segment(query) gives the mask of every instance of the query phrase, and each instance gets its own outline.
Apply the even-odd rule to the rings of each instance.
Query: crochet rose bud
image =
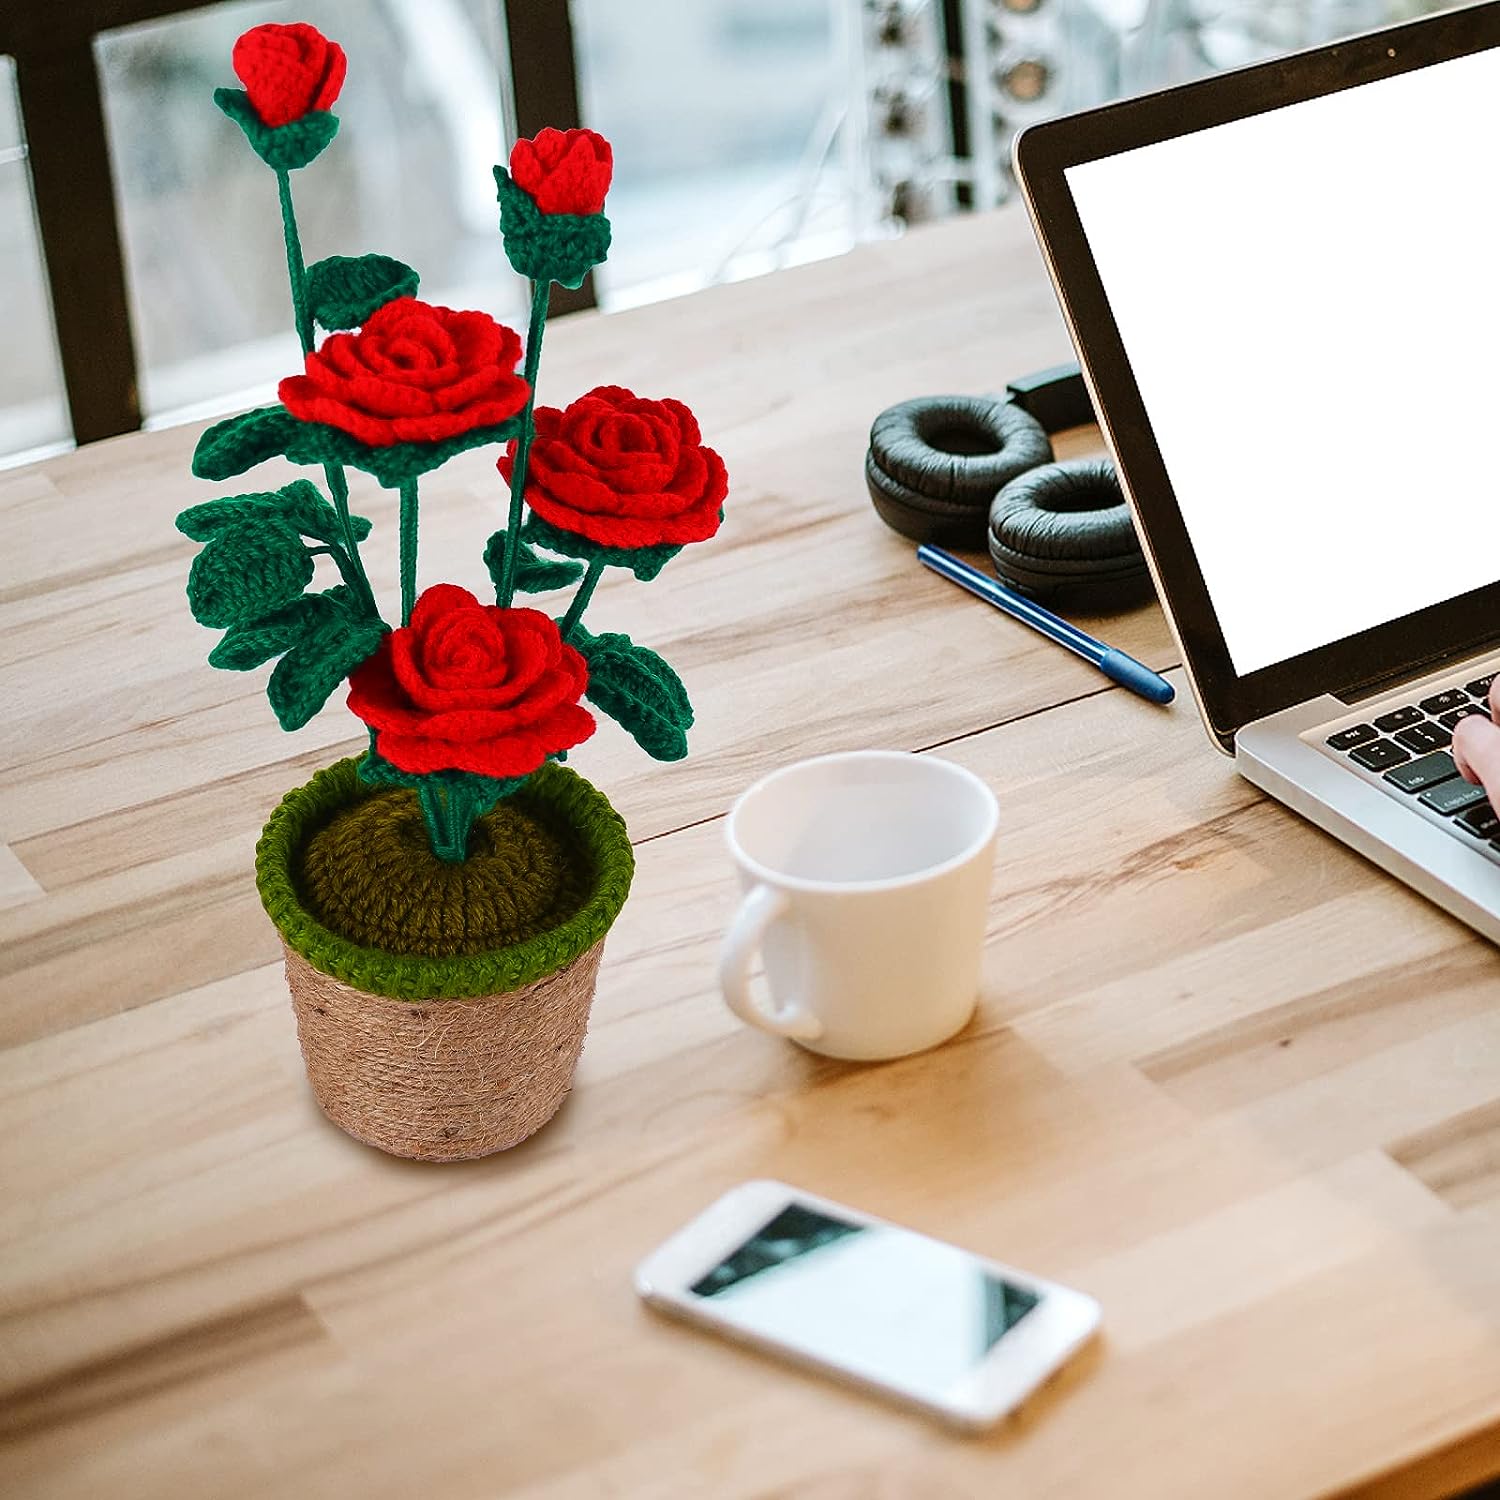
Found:
[[[509,166],[512,179],[532,197],[542,214],[592,215],[602,211],[612,175],[613,158],[610,142],[592,130],[575,128],[562,131],[546,126],[533,138],[519,138],[512,151]]]
[[[307,23],[263,24],[241,35],[233,47],[232,64],[259,119],[268,127],[282,127],[314,111],[327,111],[337,99],[345,78],[347,62],[344,50]]]

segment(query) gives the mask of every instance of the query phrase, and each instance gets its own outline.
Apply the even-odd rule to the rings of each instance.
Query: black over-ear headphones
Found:
[[[1151,580],[1112,465],[1108,459],[1055,460],[1048,434],[1094,421],[1094,414],[1077,364],[1046,370],[1010,383],[1004,396],[915,398],[888,409],[873,423],[865,468],[870,497],[885,523],[914,540],[971,549],[987,545],[998,575],[1019,591],[1037,599],[1095,609],[1123,607],[1151,596]]]

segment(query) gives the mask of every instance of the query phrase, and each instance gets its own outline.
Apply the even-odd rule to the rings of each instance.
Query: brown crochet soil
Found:
[[[343,809],[308,839],[296,877],[299,894],[308,912],[324,926],[352,942],[391,953],[440,958],[477,954],[518,943],[563,924],[585,904],[593,875],[589,859],[570,828],[544,804],[519,791],[476,822],[464,863],[445,862],[432,853],[415,792],[390,788]]]

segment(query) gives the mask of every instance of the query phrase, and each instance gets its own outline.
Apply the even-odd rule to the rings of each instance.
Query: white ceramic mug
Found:
[[[804,761],[769,774],[739,797],[727,820],[727,839],[745,895],[723,942],[719,978],[727,1004],[743,1021],[829,1056],[865,1060],[899,1057],[941,1043],[966,1025],[975,1007],[998,820],[997,800],[982,780],[963,768],[930,755],[863,750]],[[751,988],[751,969],[756,952],[763,953],[769,1006]]]

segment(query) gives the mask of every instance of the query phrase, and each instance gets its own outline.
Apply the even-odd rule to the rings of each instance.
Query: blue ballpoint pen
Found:
[[[1106,645],[1034,602],[940,548],[925,544],[918,546],[917,557],[926,566],[1085,659],[1113,681],[1155,704],[1168,704],[1176,697],[1171,683],[1129,655]]]

